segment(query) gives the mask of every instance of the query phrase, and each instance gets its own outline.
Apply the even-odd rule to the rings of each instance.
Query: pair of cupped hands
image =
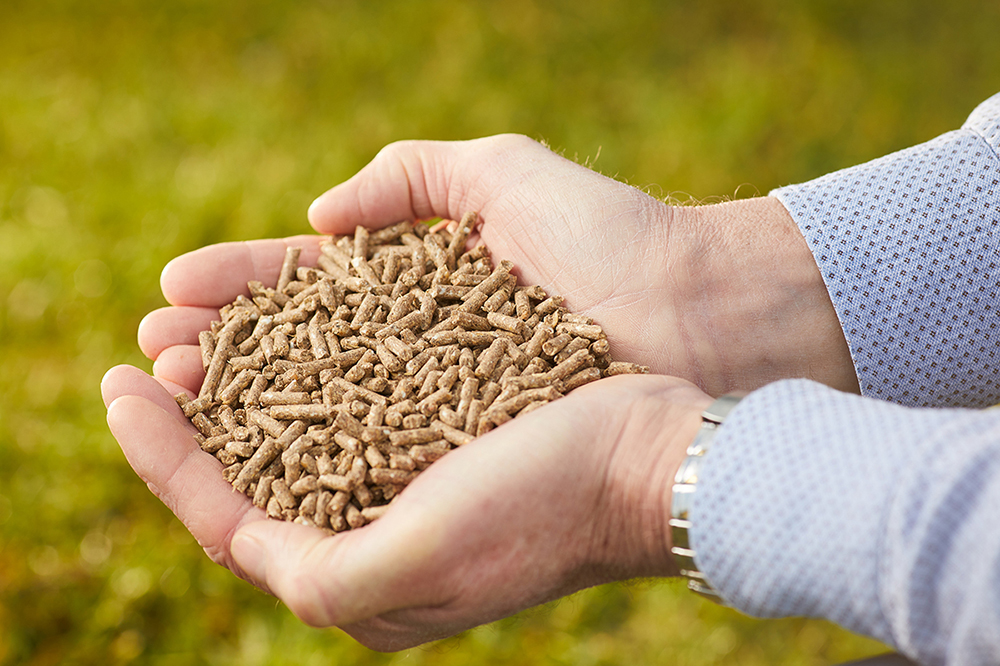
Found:
[[[181,391],[196,395],[204,377],[196,337],[253,280],[275,284],[287,244],[302,246],[305,265],[317,259],[320,236],[228,243],[203,248],[172,260],[162,273],[162,291],[171,306],[150,313],[139,326],[139,347],[154,361],[152,377],[131,366],[110,369],[101,384],[110,427],[135,471],[188,528],[211,559],[283,601],[301,620],[316,626],[338,626],[364,644],[380,650],[395,650],[444,637],[596,584],[622,579],[674,575],[668,525],[673,477],[712,397],[787,377],[809,377],[846,390],[857,386],[840,326],[806,243],[779,201],[768,197],[700,207],[675,207],[561,157],[528,138],[508,135],[463,142],[403,142],[389,145],[353,178],[321,195],[309,210],[309,222],[321,234],[347,234],[358,224],[374,229],[405,219],[459,218],[467,211],[479,211],[479,234],[496,258],[511,259],[522,283],[539,285],[604,326],[615,359],[649,365],[651,375],[612,377],[589,384],[446,455],[408,486],[384,517],[364,528],[330,536],[307,526],[270,520],[222,478],[220,462],[197,447],[193,429],[171,396]]]

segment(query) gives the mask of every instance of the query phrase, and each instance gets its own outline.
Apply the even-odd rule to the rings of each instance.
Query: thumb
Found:
[[[418,571],[443,541],[440,530],[425,522],[422,526],[413,522],[381,525],[390,522],[388,515],[361,529],[329,536],[314,528],[280,521],[264,520],[244,525],[233,537],[231,543],[232,556],[248,578],[283,601],[296,616],[312,626],[343,626],[361,621],[391,610],[421,605],[424,599],[423,585],[413,583]]]
[[[434,218],[459,219],[464,212],[475,210],[486,216],[490,201],[504,185],[523,173],[528,165],[544,155],[552,158],[552,153],[535,141],[521,135],[500,135],[481,139],[459,142],[423,141],[401,141],[386,146],[356,175],[318,197],[309,208],[308,219],[319,233],[349,233],[358,225],[370,228],[380,228],[400,221]]]

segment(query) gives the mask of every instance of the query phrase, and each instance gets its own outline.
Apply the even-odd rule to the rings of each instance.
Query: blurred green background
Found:
[[[1000,89],[1000,3],[961,0],[745,2],[446,2],[294,2],[165,0],[160,2],[5,0],[0,1],[0,577],[0,664],[330,664],[650,664],[827,664],[880,652],[881,646],[816,620],[757,621],[701,601],[671,582],[605,586],[437,644],[388,656],[371,652],[339,632],[306,628],[277,603],[215,566],[129,469],[105,426],[97,385],[106,368],[125,361],[150,369],[133,342],[143,313],[163,304],[156,280],[169,258],[210,242],[303,233],[310,199],[363,166],[385,143],[404,138],[464,139],[512,130],[548,141],[554,149],[661,196],[699,199],[750,196],[903,148],[959,126],[978,102]]]

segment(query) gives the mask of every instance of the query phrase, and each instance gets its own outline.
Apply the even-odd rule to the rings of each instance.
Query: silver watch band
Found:
[[[695,439],[686,452],[687,456],[680,466],[675,477],[672,493],[670,526],[672,542],[671,550],[682,576],[687,577],[689,589],[717,603],[724,603],[721,597],[699,569],[695,560],[696,554],[690,544],[689,531],[692,525],[690,515],[700,468],[704,460],[704,456],[711,447],[719,427],[727,416],[746,393],[730,393],[715,400],[702,414],[702,425]]]

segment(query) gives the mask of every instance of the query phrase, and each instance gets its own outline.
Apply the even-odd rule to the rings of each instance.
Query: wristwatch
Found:
[[[718,398],[702,414],[702,425],[695,439],[686,452],[687,456],[676,473],[672,493],[670,526],[672,541],[671,552],[674,556],[681,575],[688,579],[688,588],[696,593],[717,603],[724,604],[723,599],[698,568],[695,551],[691,547],[689,533],[691,526],[691,511],[700,468],[718,430],[726,417],[745,395],[745,393],[731,393]]]

